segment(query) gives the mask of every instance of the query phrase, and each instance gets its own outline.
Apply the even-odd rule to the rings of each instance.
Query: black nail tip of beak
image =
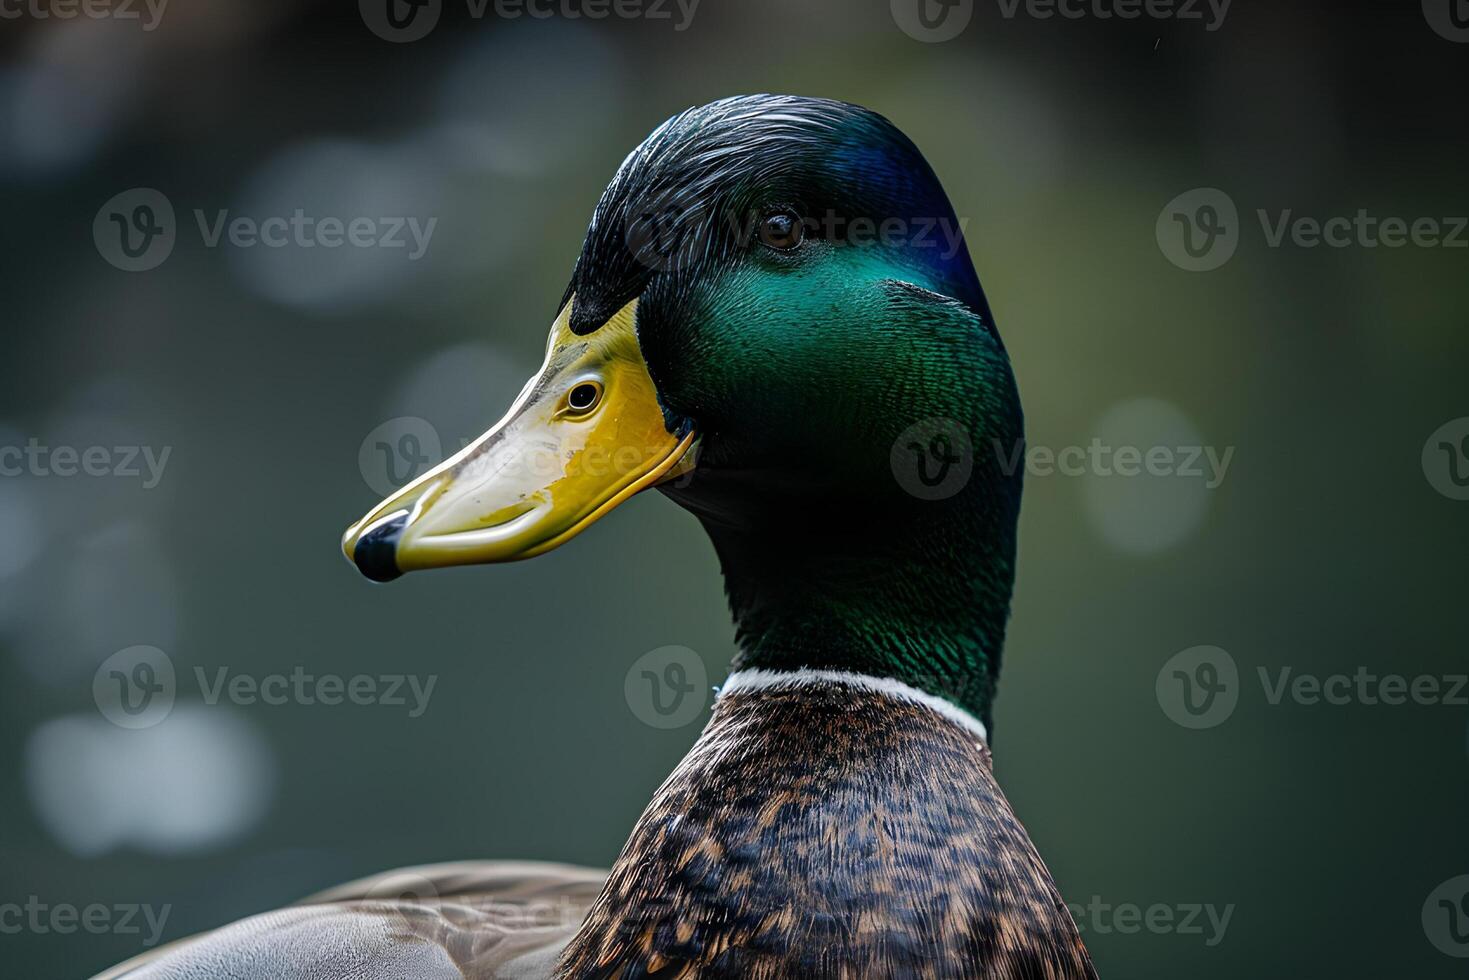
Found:
[[[407,521],[406,513],[379,525],[360,538],[353,550],[354,562],[361,573],[370,580],[377,582],[386,582],[394,580],[403,574],[396,564],[395,556],[398,542]]]

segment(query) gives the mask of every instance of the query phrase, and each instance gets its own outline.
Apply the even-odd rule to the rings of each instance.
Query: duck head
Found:
[[[343,550],[365,575],[380,582],[419,569],[530,558],[562,544],[639,490],[656,486],[700,518],[719,553],[738,630],[738,667],[843,669],[897,679],[951,700],[987,721],[1012,584],[1020,483],[1021,414],[1013,376],[964,242],[961,224],[932,170],[913,144],[883,117],[854,105],[787,95],[725,99],[673,116],[627,157],[598,203],[550,335],[545,363],[502,420],[472,444],[368,512],[345,533]]]

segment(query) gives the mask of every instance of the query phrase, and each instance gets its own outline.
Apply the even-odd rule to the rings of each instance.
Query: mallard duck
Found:
[[[599,201],[551,332],[544,364],[496,427],[353,523],[342,542],[346,556],[373,581],[434,567],[527,559],[565,543],[634,494],[653,486],[699,517],[721,559],[739,650],[698,743],[654,795],[610,871],[494,862],[411,869],[366,880],[166,948],[106,975],[137,980],[235,977],[379,980],[512,977],[1092,978],[1096,973],[1052,878],[992,776],[988,739],[1014,574],[1022,473],[1003,464],[1023,439],[1021,409],[1011,367],[944,190],[915,145],[878,113],[832,100],[764,95],[720,100],[670,118],[626,158]]]

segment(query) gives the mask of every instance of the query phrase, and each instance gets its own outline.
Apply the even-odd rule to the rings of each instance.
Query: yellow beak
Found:
[[[456,565],[512,561],[544,553],[572,538],[636,492],[691,471],[696,455],[697,436],[693,431],[669,432],[634,331],[637,300],[632,301],[598,329],[579,337],[568,328],[573,297],[553,324],[545,363],[499,423],[462,450],[372,509],[343,535],[343,551],[367,577],[384,582],[408,571]]]

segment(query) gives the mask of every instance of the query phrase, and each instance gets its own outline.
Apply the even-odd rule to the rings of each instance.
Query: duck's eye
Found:
[[[762,219],[759,229],[759,236],[762,244],[779,251],[789,251],[800,245],[804,238],[805,227],[799,216],[790,211],[780,211],[767,215]]]
[[[602,391],[601,386],[594,382],[583,382],[574,386],[567,395],[567,407],[573,414],[584,414],[592,410],[599,402]]]

